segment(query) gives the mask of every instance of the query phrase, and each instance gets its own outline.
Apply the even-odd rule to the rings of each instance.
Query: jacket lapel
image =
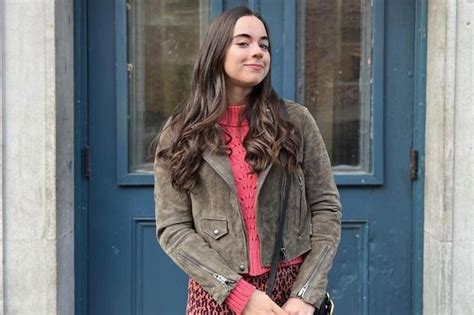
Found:
[[[228,156],[222,154],[212,153],[208,151],[203,154],[203,159],[208,163],[210,167],[214,169],[219,176],[221,176],[228,185],[235,193],[237,192],[234,179],[233,173],[230,164]],[[257,183],[257,197],[259,194],[259,192],[273,164],[274,163],[270,163],[258,176]]]
[[[210,167],[214,169],[219,176],[221,176],[231,189],[236,193],[235,181],[233,175],[228,156],[224,154],[220,154],[208,152],[203,153],[203,159],[208,163]]]
[[[273,165],[273,163],[271,163],[259,174],[257,182],[257,188],[256,197],[258,198],[260,190],[270,170]]]

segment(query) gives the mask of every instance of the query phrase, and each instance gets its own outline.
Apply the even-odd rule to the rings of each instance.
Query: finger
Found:
[[[277,305],[272,309],[272,310],[275,315],[288,315],[288,313],[281,308]]]

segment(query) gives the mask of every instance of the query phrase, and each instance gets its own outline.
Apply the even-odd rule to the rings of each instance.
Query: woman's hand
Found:
[[[286,312],[270,299],[270,297],[263,292],[259,290],[255,290],[252,294],[247,304],[242,313],[242,315],[288,315],[288,313]]]
[[[289,298],[287,302],[283,305],[283,310],[287,312],[288,315],[313,315],[315,311],[315,307],[299,298]]]

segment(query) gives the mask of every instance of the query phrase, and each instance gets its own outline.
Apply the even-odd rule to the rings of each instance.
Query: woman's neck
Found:
[[[227,98],[227,102],[228,106],[238,104],[246,104],[248,96],[251,92],[251,88],[245,89],[247,88],[234,87],[232,88],[227,88],[226,94]]]

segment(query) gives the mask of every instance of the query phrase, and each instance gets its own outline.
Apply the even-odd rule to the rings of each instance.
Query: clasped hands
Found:
[[[315,307],[299,298],[289,298],[287,302],[281,307],[280,307],[274,302],[271,299],[265,292],[259,290],[255,290],[251,296],[247,304],[242,313],[242,315],[314,315]]]

